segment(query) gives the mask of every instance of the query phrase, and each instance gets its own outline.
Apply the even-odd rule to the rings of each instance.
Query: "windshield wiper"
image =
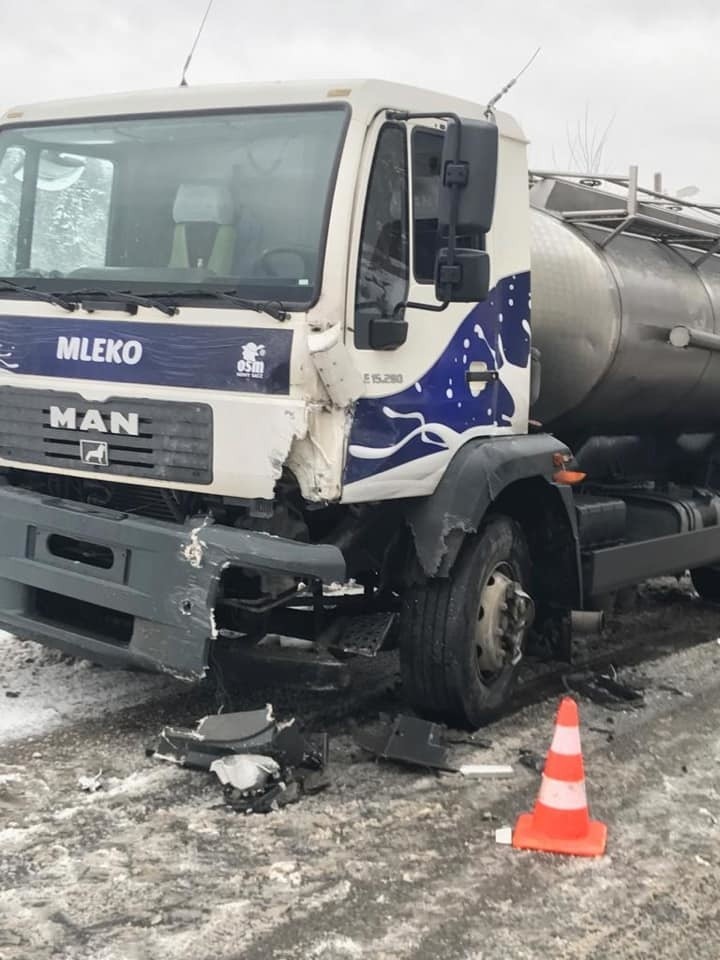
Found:
[[[147,294],[148,297],[159,297],[175,299],[192,298],[209,298],[221,300],[242,308],[252,310],[259,313],[264,313],[279,321],[285,321],[290,315],[280,300],[258,301],[249,300],[241,297],[236,290],[223,291],[211,288],[194,288],[189,290],[152,293]]]
[[[80,289],[69,293],[65,295],[73,301],[80,303],[97,299],[113,301],[130,305],[143,306],[156,309],[168,316],[174,316],[178,311],[177,305],[156,298],[155,293],[148,296],[136,295],[128,291],[97,289]]]
[[[18,292],[30,298],[38,299],[61,307],[69,312],[76,311],[78,304],[71,298],[67,298],[62,295],[39,290],[35,286],[29,285],[23,285],[2,277],[0,280],[0,292]]]

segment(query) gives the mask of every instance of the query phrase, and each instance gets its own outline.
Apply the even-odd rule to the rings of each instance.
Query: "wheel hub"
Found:
[[[518,663],[522,656],[522,643],[525,632],[532,622],[534,615],[534,605],[532,600],[522,588],[521,584],[512,578],[512,573],[505,563],[496,568],[489,576],[482,591],[475,634],[478,667],[483,672],[496,673],[504,667]]]

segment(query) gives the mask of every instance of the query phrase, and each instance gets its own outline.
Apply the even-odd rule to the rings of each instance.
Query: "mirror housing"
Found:
[[[442,178],[439,202],[439,229],[442,237],[453,225],[457,233],[464,235],[481,236],[489,232],[493,219],[497,173],[499,136],[497,126],[493,123],[479,120],[459,119],[448,121],[442,156]]]
[[[485,301],[489,295],[490,285],[490,260],[488,254],[482,250],[463,248],[456,249],[453,264],[448,262],[448,248],[442,248],[438,253],[435,269],[435,289],[437,299],[442,302],[476,303]]]
[[[377,305],[365,305],[356,309],[354,323],[354,346],[360,350],[393,350],[404,344],[407,338],[408,330],[408,323],[404,318],[404,308],[399,309],[392,317],[385,316]]]
[[[499,136],[497,126],[487,121],[455,118],[449,120],[443,148],[441,188],[439,202],[438,236],[447,244],[438,251],[435,269],[436,297],[442,302],[482,302],[488,298],[490,286],[490,267],[488,255],[485,251],[485,236],[491,228],[494,210],[497,173]],[[457,246],[458,234],[464,239],[466,246]]]

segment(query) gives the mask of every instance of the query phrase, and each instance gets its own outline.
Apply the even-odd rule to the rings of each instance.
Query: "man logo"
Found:
[[[50,428],[57,429],[108,432],[115,434],[126,434],[132,436],[139,436],[139,414],[132,412],[123,413],[119,411],[102,411],[90,408],[83,411],[73,407],[62,408],[51,404],[50,409]]]
[[[84,464],[94,464],[100,466],[109,466],[109,455],[108,443],[103,441],[97,441],[81,440],[80,445],[81,459]]]

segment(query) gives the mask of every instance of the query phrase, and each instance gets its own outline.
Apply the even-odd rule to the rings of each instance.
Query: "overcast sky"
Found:
[[[602,167],[622,173],[631,162],[641,165],[641,181],[650,185],[655,169],[663,170],[667,188],[698,185],[704,198],[720,202],[720,113],[718,106],[720,11],[719,0],[600,0],[261,0],[216,0],[188,77],[192,84],[273,79],[372,76],[420,85],[485,101],[521,67],[538,45],[543,50],[531,69],[505,99],[502,106],[519,119],[531,141],[531,161],[537,167],[568,165],[568,137],[589,110],[590,128],[601,133],[612,119]],[[207,2],[203,0],[0,0],[0,107],[37,100],[177,84],[185,57]]]

